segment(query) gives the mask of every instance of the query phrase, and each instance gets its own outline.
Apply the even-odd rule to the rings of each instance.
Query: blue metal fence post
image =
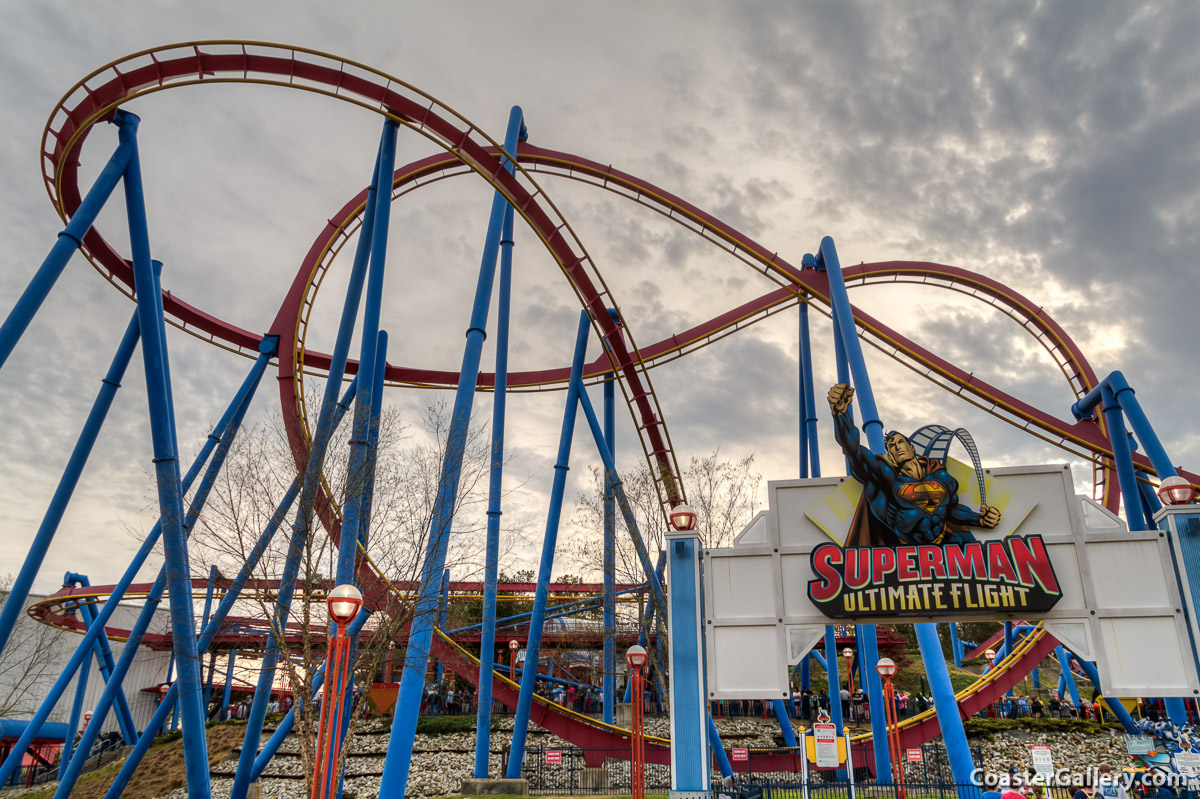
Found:
[[[502,226],[500,274],[498,292],[496,360],[492,421],[492,434],[485,558],[484,591],[477,701],[477,723],[474,777],[485,780],[489,775],[490,740],[498,581],[499,537],[501,517],[507,384],[509,328],[510,322],[514,210],[509,204],[505,209]]]
[[[521,676],[520,690],[506,775],[507,779],[519,779],[524,756],[532,700],[538,676],[537,672],[550,580],[554,559],[562,501],[564,496],[575,422],[579,405],[579,392],[590,322],[586,311],[582,311],[579,320],[561,431],[536,587],[533,609],[526,646],[526,666]]]
[[[671,632],[669,646],[671,749],[671,792],[707,792],[710,787],[710,761],[708,749],[707,690],[703,664],[703,629],[704,625],[700,571],[700,537],[695,530],[681,531],[668,529],[666,533],[668,580],[668,628]],[[785,715],[781,722],[790,727]]]
[[[459,376],[441,475],[422,566],[420,587],[414,611],[380,789],[381,794],[400,796],[405,792],[433,633],[433,612],[436,599],[435,587],[444,567],[449,533],[458,492],[462,458],[468,431],[496,266],[498,248],[507,201],[498,191],[494,196]],[[526,137],[521,109],[515,105],[511,111],[504,144],[506,152],[515,153],[518,142]],[[515,168],[505,159],[506,168]]]
[[[181,690],[181,703],[184,732],[183,744],[189,797],[208,797],[210,788],[205,726],[196,642],[187,547],[182,521],[183,513],[179,466],[173,428],[161,310],[154,292],[156,283],[151,262],[146,213],[136,141],[137,117],[118,109],[116,119],[122,140],[134,143],[125,172],[124,183],[139,322],[143,342],[142,351],[150,411],[150,424],[158,491],[173,637]]]
[[[4,650],[14,625],[25,607],[29,591],[41,566],[109,410],[138,342],[140,334],[136,312],[129,322],[70,457],[44,517],[36,533],[20,570],[15,578],[0,614],[0,654]]]

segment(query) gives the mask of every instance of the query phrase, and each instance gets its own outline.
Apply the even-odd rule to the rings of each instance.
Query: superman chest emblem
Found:
[[[947,495],[947,488],[939,482],[930,480],[902,483],[897,492],[898,496],[905,501],[932,515],[941,504]]]

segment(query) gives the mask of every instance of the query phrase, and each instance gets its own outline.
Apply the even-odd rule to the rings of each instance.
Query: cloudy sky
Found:
[[[1200,428],[1195,419],[1200,186],[1200,7],[1188,2],[825,3],[234,3],[130,5],[2,0],[7,21],[0,95],[5,110],[0,149],[0,313],[7,313],[62,228],[42,185],[38,156],[42,130],[59,97],[90,71],[137,50],[202,39],[248,39],[309,47],[370,65],[426,91],[500,140],[511,105],[523,106],[532,143],[613,164],[705,209],[795,264],[827,234],[835,239],[844,264],[889,260],[932,261],[972,269],[1016,288],[1062,323],[1101,374],[1123,369],[1177,463],[1200,468]],[[265,330],[304,255],[326,220],[367,183],[382,119],[368,111],[304,92],[228,85],[176,89],[135,101],[154,255],[165,262],[164,286],[195,305],[253,331]],[[18,568],[133,307],[82,258],[75,258],[0,375],[1,574]],[[649,344],[771,290],[770,282],[645,208],[589,187],[549,177],[539,179],[599,265],[640,344]],[[679,458],[753,455],[766,480],[797,476],[796,313],[790,310],[652,373]],[[392,362],[457,370],[491,196],[485,182],[467,175],[404,197],[393,209],[384,318]],[[37,584],[51,590],[67,568],[112,583],[155,516],[142,372],[135,361]],[[1071,393],[1051,360],[1001,314],[944,291],[892,288],[856,289],[852,300],[919,344],[1051,414],[1068,419]],[[867,353],[885,426],[907,430],[930,422],[970,428],[987,464],[1062,462],[1070,457],[945,394],[870,349]],[[513,369],[566,365],[578,310],[565,279],[528,230],[517,230]],[[182,449],[189,458],[251,364],[173,329],[169,333]],[[518,502],[544,515],[564,396],[517,395],[510,403],[511,478],[525,485]],[[333,272],[318,298],[311,344],[329,350],[345,269]],[[90,181],[110,154],[116,134],[107,126],[88,138],[80,171]],[[817,385],[834,382],[828,324],[816,316]],[[577,431],[571,497],[595,455],[582,424]],[[398,165],[435,152],[428,140],[402,130]],[[619,465],[636,465],[636,441],[628,415],[620,416]],[[387,401],[415,415],[431,394],[395,389]],[[125,253],[120,202],[98,224]],[[253,413],[263,419],[279,406],[274,381],[267,380]],[[837,463],[823,412],[824,463]],[[1075,481],[1085,488],[1090,470],[1076,461]],[[486,420],[490,396],[476,404]]]

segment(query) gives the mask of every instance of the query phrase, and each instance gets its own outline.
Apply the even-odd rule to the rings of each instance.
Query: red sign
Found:
[[[748,761],[748,748],[742,748],[736,747],[731,750],[732,761]]]
[[[562,760],[562,754],[561,750],[547,750],[545,753],[545,764],[561,764]]]
[[[917,748],[910,748],[906,750],[906,758],[908,762],[913,762],[918,763],[923,761],[923,754],[921,749]]]

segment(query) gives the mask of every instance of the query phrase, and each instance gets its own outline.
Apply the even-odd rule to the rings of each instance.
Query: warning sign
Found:
[[[562,764],[562,754],[561,750],[545,750],[545,764]]]
[[[919,748],[908,748],[906,751],[906,756],[907,762],[914,763],[918,763],[923,762],[923,751]]]
[[[748,761],[748,748],[736,747],[731,749],[731,759],[735,762],[741,762]]]
[[[837,728],[834,724],[822,724],[818,723],[813,725],[813,733],[815,744],[815,759],[817,767],[835,767],[840,765]]]
[[[1050,747],[1046,746],[1034,746],[1030,748],[1033,767],[1036,774],[1053,777],[1054,773],[1053,759]]]
[[[1200,776],[1200,754],[1192,751],[1180,751],[1174,755],[1176,765],[1180,774],[1191,777],[1195,777]]]

